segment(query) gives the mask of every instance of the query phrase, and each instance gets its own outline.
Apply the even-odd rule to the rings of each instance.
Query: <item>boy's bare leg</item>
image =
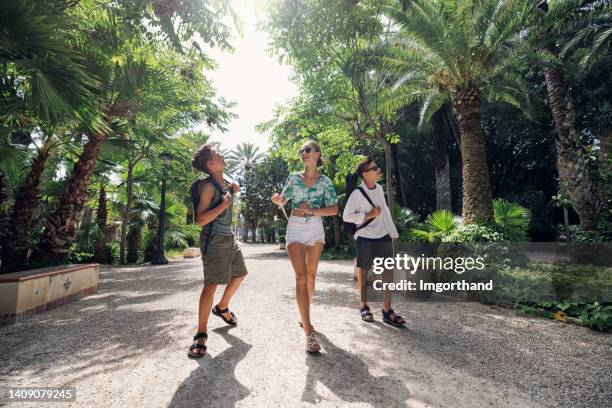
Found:
[[[207,326],[217,285],[215,284],[205,284],[202,290],[200,297],[199,303],[198,326],[198,333],[203,332],[207,332]],[[206,340],[205,338],[201,338],[196,341],[201,344],[205,344]]]
[[[243,276],[232,278],[225,288],[221,299],[218,304],[218,309],[224,309],[228,308],[230,300],[236,292],[239,287],[246,276],[247,275]],[[232,318],[231,313],[227,312],[222,314],[229,320],[233,319]]]

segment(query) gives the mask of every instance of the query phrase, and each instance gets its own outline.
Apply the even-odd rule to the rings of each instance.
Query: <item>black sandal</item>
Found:
[[[361,317],[362,320],[368,322],[373,322],[374,320],[373,315],[370,311],[370,310],[369,306],[365,305],[367,306],[361,306],[359,309],[359,310]]]
[[[236,317],[233,312],[231,312],[230,313],[228,308],[223,309],[219,309],[217,304],[212,310],[212,313],[217,316],[221,318],[228,324],[234,326],[236,326],[238,322]],[[232,319],[228,319],[222,314],[227,313],[228,313],[228,311],[232,317],[230,318]]]
[[[209,339],[206,332],[199,332],[194,336],[193,340],[194,340],[193,344],[189,347],[188,356],[190,358],[195,359],[203,357],[206,354],[207,346],[203,344],[198,343],[197,340],[201,338]],[[201,349],[204,352],[200,352]]]
[[[382,310],[383,317],[383,321],[388,324],[397,327],[405,327],[406,322],[404,318],[401,316],[394,313],[393,309],[389,309],[389,310],[385,312],[386,311]],[[394,315],[393,319],[389,316]]]

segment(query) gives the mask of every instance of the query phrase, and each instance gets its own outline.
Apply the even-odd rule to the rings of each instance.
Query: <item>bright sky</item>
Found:
[[[212,132],[211,141],[219,141],[224,148],[230,149],[242,142],[251,142],[265,151],[269,145],[268,136],[256,132],[255,126],[272,118],[275,106],[284,103],[298,93],[297,86],[290,81],[291,71],[289,67],[280,65],[275,58],[267,54],[268,42],[266,33],[258,31],[256,25],[263,17],[265,0],[232,0],[232,6],[238,13],[242,21],[242,37],[237,36],[231,43],[236,51],[232,53],[213,50],[210,53],[219,66],[215,72],[205,72],[217,89],[219,95],[237,103],[233,110],[238,116],[228,125],[228,131],[224,133],[217,131]]]

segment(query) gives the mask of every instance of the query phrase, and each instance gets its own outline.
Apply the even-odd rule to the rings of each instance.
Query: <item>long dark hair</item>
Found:
[[[360,162],[356,168],[355,172],[347,175],[346,179],[345,200],[345,204],[349,198],[352,193],[357,187],[357,185],[359,178],[368,167],[374,161],[372,157],[368,156],[364,161]]]

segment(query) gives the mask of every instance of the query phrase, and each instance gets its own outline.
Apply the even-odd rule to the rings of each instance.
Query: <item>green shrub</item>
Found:
[[[501,198],[493,199],[493,212],[496,229],[503,234],[506,239],[513,242],[523,242],[527,241],[527,233],[531,220],[531,212],[526,208],[516,203],[513,203]]]
[[[437,210],[430,214],[423,225],[419,228],[412,228],[410,231],[410,236],[413,240],[427,242],[431,243],[443,241],[448,236],[457,230],[460,226],[460,219],[451,212],[447,210]]]
[[[479,243],[498,242],[504,242],[506,239],[503,234],[488,226],[475,224],[471,224],[469,225],[464,225],[457,228],[447,235],[441,240],[444,242]]]

